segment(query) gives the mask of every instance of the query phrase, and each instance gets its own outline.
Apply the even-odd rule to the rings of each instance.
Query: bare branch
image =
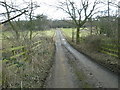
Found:
[[[80,8],[77,6],[76,6],[75,2],[69,1],[71,0],[66,0],[63,4],[63,2],[60,3],[61,5],[60,4],[58,8],[64,11],[69,15],[76,25],[78,27],[82,27],[80,26],[84,25],[88,18],[92,16],[97,13],[96,11],[94,14],[94,12],[96,8],[97,3],[98,4],[97,0],[94,2],[91,10],[89,10],[90,5],[89,0],[81,0]],[[84,15],[84,18],[82,18],[82,15]]]
[[[0,23],[1,24],[7,23],[8,22],[20,16],[26,12],[27,12],[26,9],[25,11],[9,19]]]

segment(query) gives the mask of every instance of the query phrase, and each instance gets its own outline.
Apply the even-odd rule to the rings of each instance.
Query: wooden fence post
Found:
[[[120,60],[120,17],[118,17],[118,56]]]
[[[74,42],[74,29],[72,27],[72,42]]]
[[[25,52],[25,47],[23,47],[22,50],[22,52]],[[24,56],[25,58],[25,53]]]
[[[12,54],[14,57],[15,53],[15,50],[12,50]],[[15,46],[10,47],[13,48]]]
[[[118,4],[118,56],[120,60],[120,1]]]

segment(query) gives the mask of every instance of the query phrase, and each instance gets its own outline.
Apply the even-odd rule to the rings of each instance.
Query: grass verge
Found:
[[[50,69],[52,65],[54,54],[54,49],[55,51],[53,36],[54,38],[54,30],[50,30],[52,31],[42,31],[34,32],[34,35],[36,35],[36,37],[34,37],[33,41],[41,41],[41,42],[40,46],[35,49],[31,50],[32,49],[28,48],[30,51],[26,60],[22,61],[19,61],[22,63],[15,63],[13,59],[12,61],[10,60],[4,59],[2,62],[2,88],[42,88],[43,86]],[[12,38],[10,35],[11,42],[7,39],[3,42],[5,46],[3,47],[6,48],[7,48],[11,46]],[[26,45],[30,45],[27,37],[24,42],[23,39],[19,40],[22,41],[23,41],[22,44]],[[17,45],[20,45],[21,43],[20,43],[16,41],[18,43]],[[16,43],[14,43],[15,45],[17,44]],[[18,60],[20,60],[19,57]],[[5,59],[4,55],[3,56]],[[10,63],[13,62],[12,64]],[[13,41],[15,42],[15,40]],[[7,44],[8,43],[10,44]]]
[[[74,41],[73,43],[70,36],[69,36],[71,32],[69,28],[69,31],[65,29],[65,31],[63,28],[62,30],[64,34],[64,35],[69,43],[76,49],[80,52],[82,53],[96,62],[107,68],[111,71],[116,72],[114,73],[120,74],[120,67],[119,62],[118,64],[119,59],[115,57],[113,57],[109,55],[101,53],[96,50],[96,46],[94,46],[88,43],[84,42],[83,41],[78,44],[77,45]]]

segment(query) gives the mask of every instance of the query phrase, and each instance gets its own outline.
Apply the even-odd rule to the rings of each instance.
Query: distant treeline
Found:
[[[32,30],[45,30],[51,28],[73,28],[76,26],[74,24],[70,23],[72,21],[69,21],[65,20],[67,21],[61,20],[56,20],[52,21],[52,20],[41,21],[33,20],[32,23],[33,21],[32,27],[29,23],[29,21],[19,21],[13,22],[15,26],[19,28],[19,30],[27,30],[32,28]],[[8,28],[9,27],[10,27],[8,23],[6,23],[5,26],[6,28],[7,26],[7,30],[11,28]]]
[[[26,20],[22,20],[12,21],[12,24],[17,28],[19,29],[17,30],[30,30],[28,29],[37,30],[45,30],[51,28],[74,28],[75,27],[74,23],[73,25],[71,20],[51,20],[46,17],[48,16],[41,15],[39,16],[38,16],[32,20],[32,25],[31,22]],[[10,27],[9,23],[8,23],[4,24],[4,25],[6,29],[7,30],[11,30],[11,25]]]
[[[34,30],[32,31],[38,30],[36,31],[41,30],[46,30],[52,28],[76,28],[76,27],[72,20],[51,20],[46,17],[48,16],[42,15],[38,15],[37,17],[32,20],[32,24],[31,25],[31,21],[23,20],[12,21],[12,23],[17,30],[25,31],[26,30]],[[99,15],[99,17],[88,19],[83,27],[89,27],[91,28],[91,32],[93,32],[91,27],[95,27],[98,31],[98,33],[102,34],[106,34],[108,36],[115,36],[118,32],[117,28],[117,24],[118,18],[114,16],[106,17],[108,16],[102,16],[100,17]],[[7,23],[4,25],[5,27],[4,31],[5,30],[12,30],[12,27]]]
[[[56,21],[52,21],[51,29],[52,28],[74,28],[75,26],[76,25],[72,24],[72,21],[68,20],[54,20]]]

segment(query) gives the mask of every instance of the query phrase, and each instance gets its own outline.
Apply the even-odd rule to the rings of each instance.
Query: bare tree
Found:
[[[26,15],[28,16],[29,20],[29,24],[30,28],[29,26],[30,36],[30,40],[32,40],[33,28],[34,23],[33,22],[33,18],[37,16],[34,16],[34,10],[39,7],[40,7],[40,6],[36,4],[36,3],[31,0],[28,4],[29,4],[28,7],[29,5],[28,13]]]
[[[80,35],[79,37],[80,28],[86,23],[87,19],[94,15],[94,14],[98,12],[93,12],[97,9],[96,6],[98,4],[97,0],[95,1],[94,2],[92,6],[89,1],[90,0],[81,0],[80,5],[79,3],[79,7],[78,4],[77,6],[75,2],[68,0],[64,1],[66,2],[60,2],[60,6],[59,4],[58,8],[61,9],[67,13],[73,21],[73,22],[76,26],[77,30],[76,37],[76,43],[80,42],[79,41],[79,39]]]
[[[29,18],[29,23],[30,21],[29,25],[30,23],[30,41],[32,37],[32,25],[33,27],[32,18],[34,17],[33,14],[35,13],[33,13],[36,8],[39,7],[36,3],[31,0],[30,2],[25,2],[23,3],[27,6],[23,8],[22,8],[13,4],[13,2],[11,2],[11,4],[6,2],[6,0],[2,1],[0,1],[0,5],[4,8],[5,8],[6,11],[2,13],[0,13],[0,17],[1,15],[3,17],[4,15],[6,19],[1,22],[0,24],[2,24],[9,23],[9,24],[12,28],[12,29],[16,34],[16,39],[18,39],[20,35],[19,34],[18,29],[15,28],[15,25],[14,25],[12,20],[14,20],[15,23],[15,19],[18,17],[19,17],[24,14],[26,16]],[[16,14],[17,12],[17,16]]]
[[[3,16],[7,16],[6,20],[2,21],[0,24],[3,24],[6,23],[20,16],[27,12],[28,6],[24,8],[21,9],[16,8],[15,6],[7,3],[6,0],[3,1],[0,1],[0,6],[1,6],[7,10],[5,12],[0,13],[0,15],[2,18]],[[12,17],[10,16],[10,14],[13,14],[13,13],[20,13]],[[9,17],[8,16],[9,15]],[[8,19],[9,18],[9,19]]]
[[[17,29],[15,27],[12,22],[12,20],[22,15],[28,11],[26,10],[27,8],[28,7],[21,9],[16,8],[15,4],[14,6],[12,2],[10,3],[12,4],[9,4],[5,1],[7,0],[1,1],[0,1],[0,5],[4,8],[5,8],[6,11],[4,13],[0,13],[1,16],[2,14],[2,18],[4,15],[6,18],[6,20],[2,21],[0,24],[2,24],[9,23],[9,24],[12,28],[12,30],[16,33],[15,37],[17,38],[15,39],[19,39],[19,33]],[[19,13],[17,15],[13,16],[13,12],[14,14]]]

